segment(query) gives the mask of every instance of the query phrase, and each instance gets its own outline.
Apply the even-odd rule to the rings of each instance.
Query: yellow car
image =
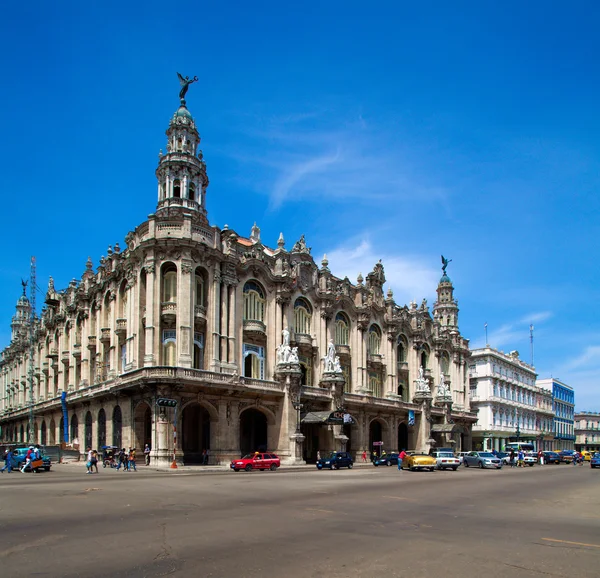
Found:
[[[591,461],[591,460],[593,453],[589,451],[583,450],[580,453],[582,454],[584,461],[588,462]]]
[[[402,469],[407,469],[411,471],[420,470],[428,470],[432,472],[436,469],[437,463],[435,458],[426,454],[420,453],[413,453],[406,456],[402,461]]]

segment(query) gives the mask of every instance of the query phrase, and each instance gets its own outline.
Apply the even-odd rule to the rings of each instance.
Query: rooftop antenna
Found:
[[[533,334],[534,328],[533,324],[530,324],[530,350],[531,366],[534,367],[534,336]]]
[[[488,326],[487,322],[484,323],[485,335],[485,339],[486,347],[489,347],[488,336]]]

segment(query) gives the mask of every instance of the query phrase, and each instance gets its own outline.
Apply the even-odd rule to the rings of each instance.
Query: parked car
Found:
[[[488,452],[471,451],[465,457],[464,455],[463,464],[466,468],[472,466],[482,468],[480,469],[487,468],[501,469],[503,463],[501,459]]]
[[[373,459],[373,465],[378,466],[382,465],[385,466],[398,465],[398,459],[399,453],[388,453]]]
[[[352,470],[353,464],[353,459],[348,452],[332,452],[329,456],[319,459],[316,464],[317,469],[321,470],[324,468],[328,468],[332,470],[336,470],[342,467],[346,467]]]
[[[560,464],[561,460],[560,456],[557,452],[551,451],[543,451],[544,458],[544,462],[547,464]]]
[[[455,471],[459,468],[460,462],[458,458],[454,456],[454,453],[450,451],[435,451],[430,455],[436,459],[437,469],[440,470],[453,469],[451,470]]]
[[[593,468],[600,467],[600,453],[594,453],[590,460],[590,467]]]
[[[580,452],[582,456],[584,461],[590,461],[592,457],[593,453],[589,451],[585,450],[583,450]]]
[[[50,471],[51,467],[51,461],[50,457],[46,455],[43,448],[40,448],[40,453],[41,459],[33,463],[25,468],[25,471],[31,471],[32,469],[31,465],[33,465],[33,470],[37,472],[41,470]],[[25,447],[20,447],[13,449],[13,456],[11,466],[14,469],[21,468],[26,460],[26,455],[29,449],[29,446]]]
[[[537,461],[537,456],[531,455],[533,454],[524,453],[523,461],[525,465],[532,467]],[[510,464],[510,454],[506,452],[498,452],[494,455],[500,459],[504,465]],[[514,457],[514,462],[516,466],[518,462],[518,452],[515,452]]]
[[[457,455],[458,460],[459,458],[459,463],[462,464],[463,464],[464,456],[465,456],[470,452],[459,452]]]
[[[437,466],[437,462],[435,458],[429,455],[420,453],[411,453],[403,459],[401,467],[403,469],[407,469],[411,471],[420,470],[424,469],[433,472]]]
[[[275,471],[280,465],[280,459],[277,455],[270,453],[263,453],[257,452],[253,454],[248,454],[242,458],[232,460],[230,467],[233,471],[237,471],[244,470],[248,472],[252,470],[267,470]]]
[[[561,463],[570,464],[573,462],[575,452],[573,451],[575,450],[562,450],[559,454]]]

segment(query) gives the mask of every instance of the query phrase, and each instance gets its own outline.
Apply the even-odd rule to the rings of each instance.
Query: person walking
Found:
[[[132,469],[137,472],[136,463],[136,453],[135,448],[131,448],[129,452],[128,459],[128,470],[131,471]]]
[[[20,470],[21,473],[25,473],[25,469],[29,466],[33,458],[34,451],[34,447],[30,446],[26,454],[25,460],[23,465]]]
[[[519,450],[518,455],[518,467],[524,467],[524,454],[523,450]]]
[[[318,462],[321,458],[321,455],[319,450],[317,450],[316,459]]]
[[[577,452],[574,452],[572,456],[572,465],[577,466],[578,456]]]
[[[91,447],[87,447],[86,462],[86,466],[87,470],[86,473],[88,474],[92,474],[92,459],[93,453]]]
[[[367,462],[367,454],[366,450],[363,450],[362,455],[362,462],[365,463]]]
[[[398,470],[401,471],[402,471],[402,464],[403,460],[406,456],[407,455],[404,449],[403,448],[398,457]]]
[[[210,449],[207,448],[206,451],[204,463],[204,465],[209,465],[210,457]]]
[[[544,455],[542,451],[543,450],[539,450],[538,453],[538,461],[541,466],[545,465],[544,464]]]
[[[123,471],[127,471],[127,458],[125,452],[125,448],[122,448],[119,452],[118,456],[118,460],[117,471],[121,469],[122,466],[123,470]]]
[[[145,465],[148,466],[150,465],[150,454],[151,450],[149,444],[145,444],[144,453],[145,461]]]
[[[12,472],[12,464],[13,452],[11,448],[10,447],[5,451],[4,458],[5,463],[4,467],[0,469],[0,470],[3,473],[6,469],[8,474]]]
[[[513,468],[515,467],[515,454],[514,449],[511,448],[509,458],[510,467]]]

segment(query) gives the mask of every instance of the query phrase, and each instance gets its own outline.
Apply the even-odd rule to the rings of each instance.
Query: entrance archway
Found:
[[[46,445],[47,443],[47,427],[45,421],[42,421],[40,430],[40,434],[41,440],[40,439],[41,445]]]
[[[373,420],[370,424],[369,429],[369,448],[370,452],[376,453],[379,455],[383,450],[381,445],[374,445],[375,442],[383,442],[383,427],[381,422],[377,420]]]
[[[240,448],[242,455],[258,451],[267,451],[268,447],[268,430],[267,417],[260,411],[252,408],[244,411],[240,417]]]
[[[113,411],[113,419],[112,417],[113,425],[113,436],[112,445],[122,449],[122,415],[120,406],[116,405]]]
[[[24,427],[22,424],[20,427],[20,434],[19,441],[22,443],[26,442],[25,441]]]
[[[51,419],[50,425],[49,428],[49,445],[55,445],[56,443],[56,427],[54,419]]]
[[[85,426],[84,430],[85,442],[85,449],[92,448],[92,441],[93,443],[92,434],[92,415],[90,411],[87,411],[85,418]]]
[[[398,429],[398,452],[409,449],[408,444],[408,428],[405,422],[399,424]]]
[[[98,445],[97,449],[99,450],[106,445],[106,415],[105,411],[102,407],[98,414],[98,431],[97,435],[98,439]]]
[[[182,442],[183,458],[184,464],[198,464],[202,463],[202,454],[203,450],[210,450],[210,416],[208,410],[204,407],[197,403],[193,403],[184,408],[182,414]]]
[[[77,414],[73,414],[71,420],[70,436],[70,440],[73,445],[79,445],[79,440],[78,419]]]
[[[61,444],[65,441],[64,436],[64,417],[60,417],[59,428],[59,435],[58,440],[59,438],[59,443]]]
[[[152,444],[152,414],[150,406],[145,402],[140,404],[136,407],[134,416],[135,438],[135,447],[140,451],[144,450],[145,444]]]

